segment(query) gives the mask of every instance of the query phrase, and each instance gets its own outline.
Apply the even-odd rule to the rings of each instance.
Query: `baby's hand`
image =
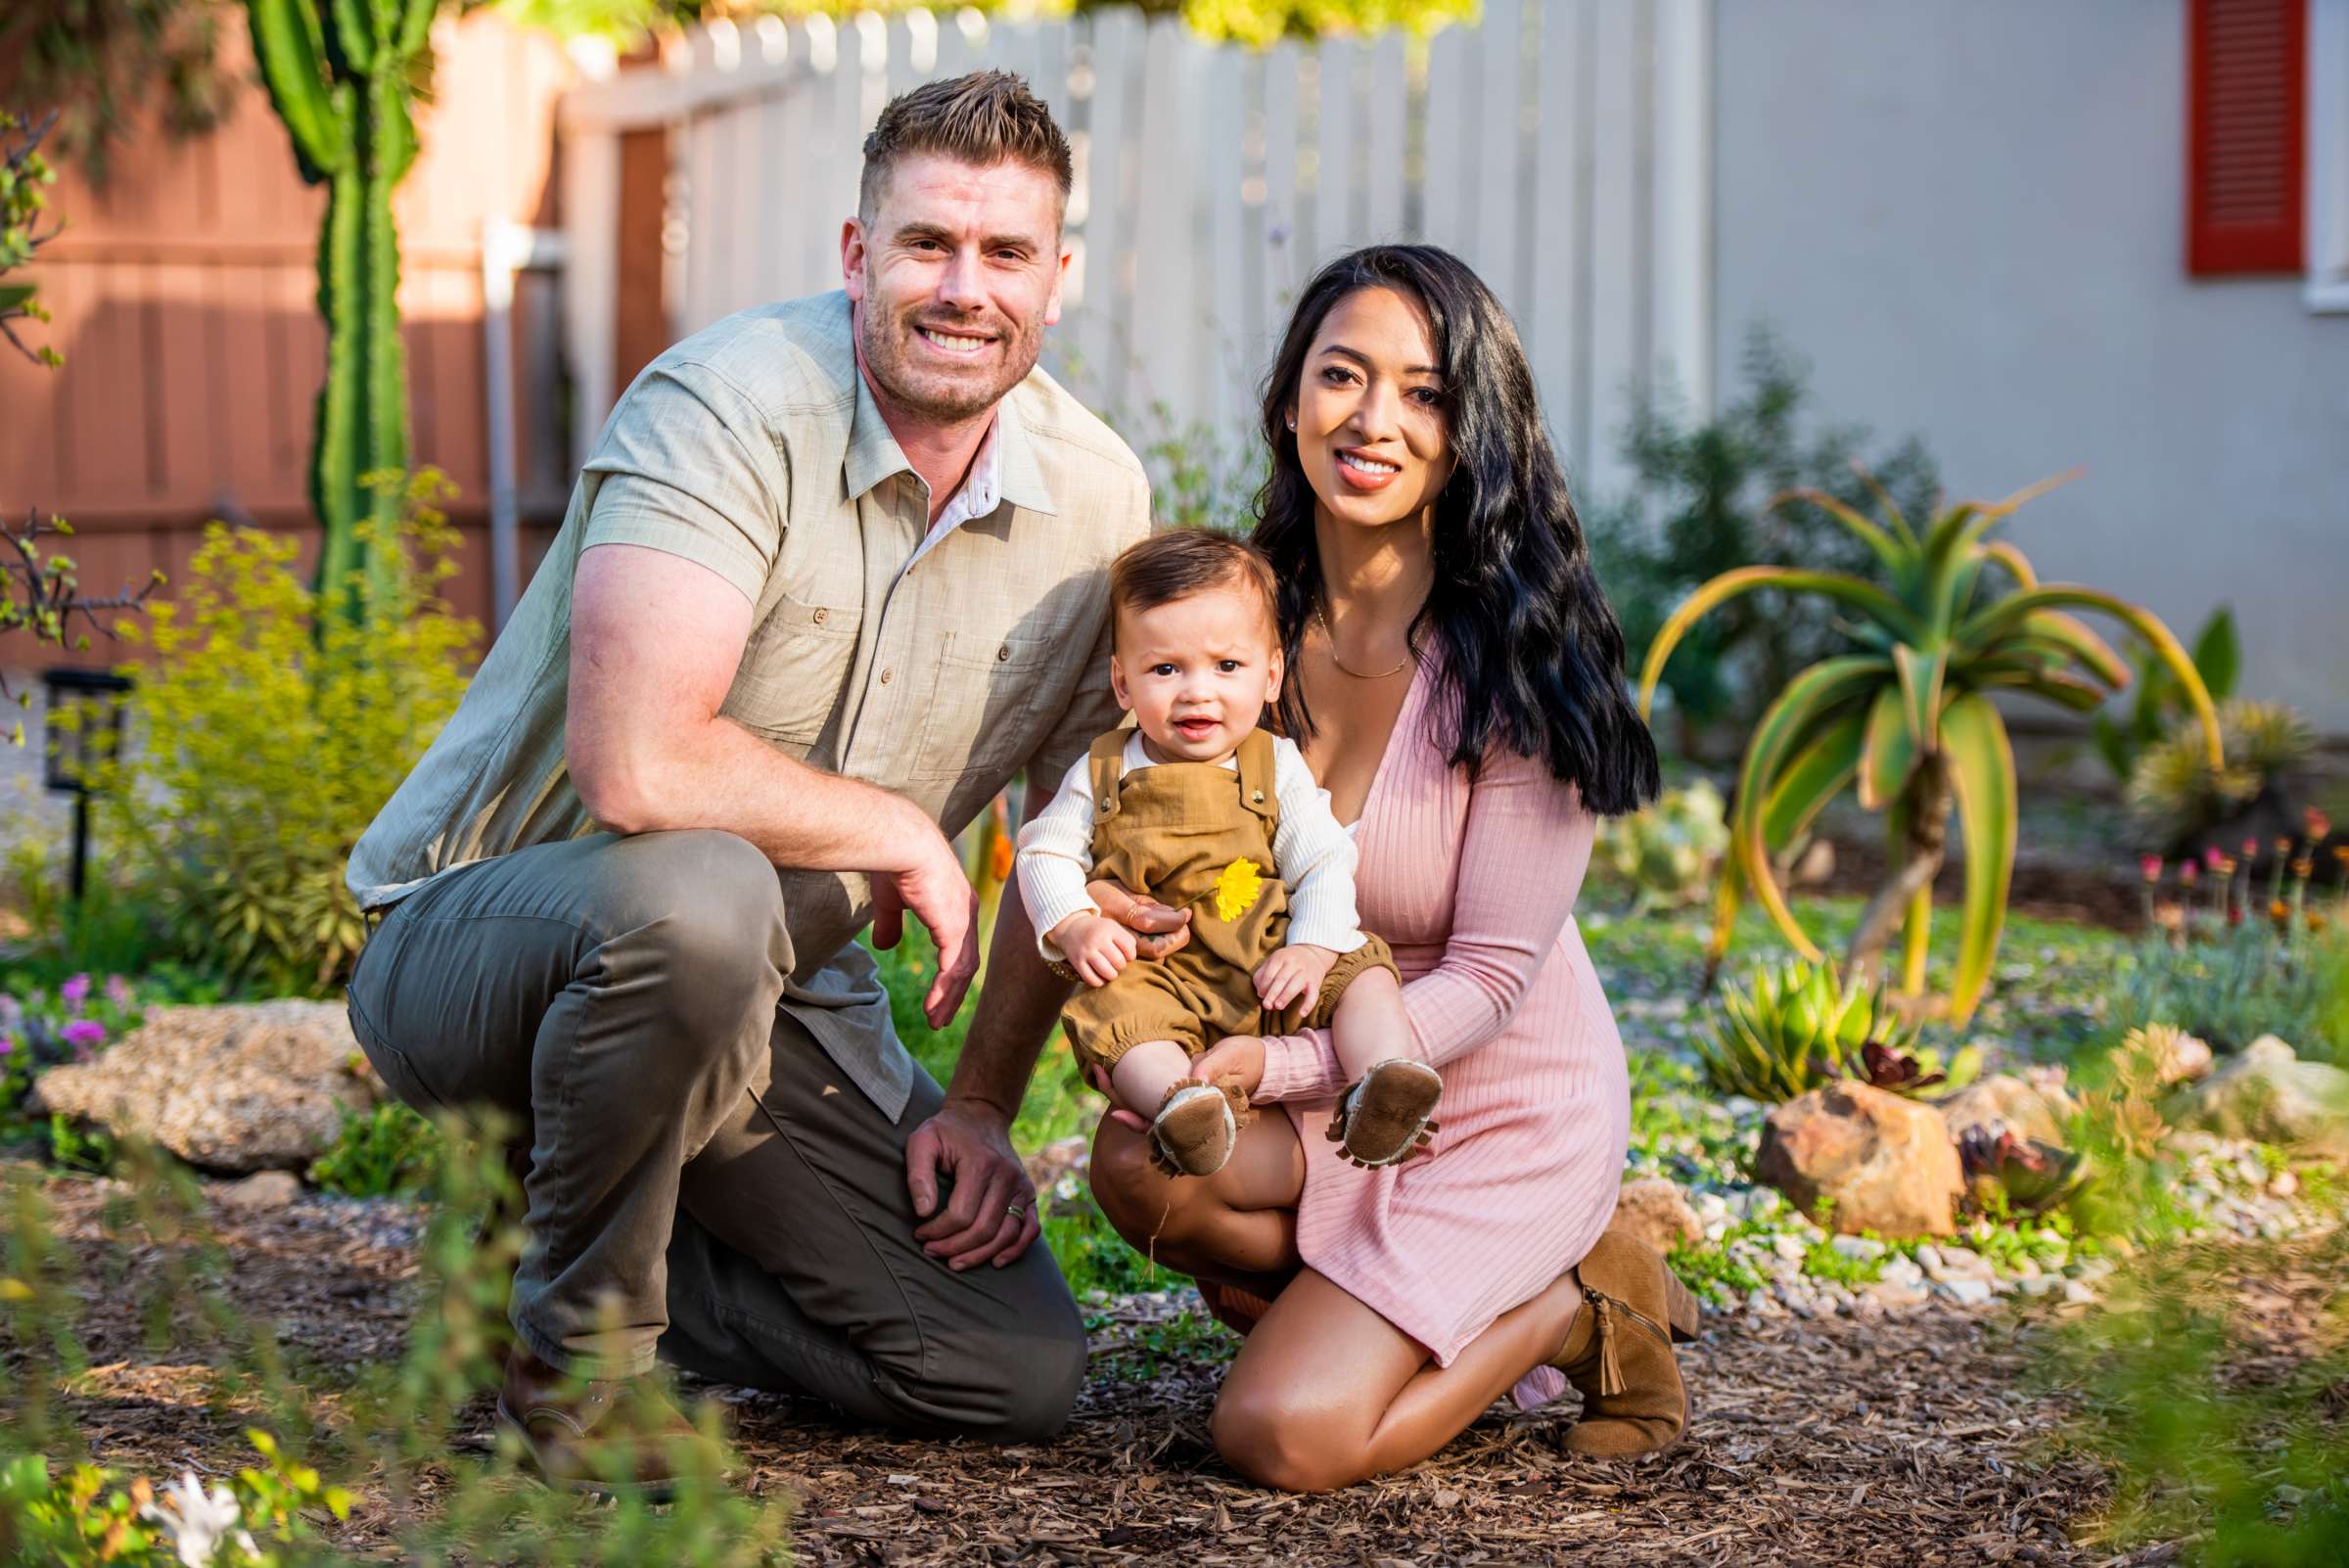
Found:
[[[1256,971],[1254,978],[1262,1004],[1267,1011],[1280,1011],[1302,998],[1315,997],[1339,954],[1328,948],[1308,945],[1282,946]]]
[[[1136,934],[1123,924],[1096,913],[1084,912],[1070,916],[1050,932],[1047,937],[1085,983],[1096,988],[1107,984],[1136,955]]]

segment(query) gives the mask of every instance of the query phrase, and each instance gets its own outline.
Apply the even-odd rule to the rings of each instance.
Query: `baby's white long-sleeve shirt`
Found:
[[[1272,841],[1273,872],[1288,889],[1289,922],[1285,945],[1321,946],[1344,954],[1362,945],[1355,893],[1356,848],[1293,741],[1276,735],[1274,784],[1280,813]],[[1075,913],[1099,911],[1088,894],[1094,810],[1089,759],[1081,757],[1071,767],[1050,804],[1022,827],[1017,839],[1015,874],[1043,956],[1050,961],[1062,956],[1045,935]],[[1138,729],[1130,733],[1121,757],[1121,774],[1152,765]],[[1221,764],[1236,770],[1236,759]]]

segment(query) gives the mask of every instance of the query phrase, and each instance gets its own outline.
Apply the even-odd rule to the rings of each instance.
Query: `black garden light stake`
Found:
[[[61,667],[43,671],[44,708],[45,788],[54,793],[70,793],[74,799],[73,838],[69,887],[72,899],[78,904],[85,890],[91,774],[99,761],[117,753],[123,726],[124,697],[134,685],[129,677],[113,672]],[[59,715],[68,704],[76,712],[75,721],[60,724]]]

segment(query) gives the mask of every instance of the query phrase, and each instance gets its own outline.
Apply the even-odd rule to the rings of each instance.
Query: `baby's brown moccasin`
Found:
[[[1245,1093],[1229,1080],[1215,1085],[1186,1081],[1171,1085],[1149,1130],[1150,1163],[1165,1176],[1208,1176],[1221,1169],[1235,1146],[1239,1129],[1254,1119]]]
[[[1345,1158],[1364,1169],[1393,1165],[1425,1152],[1438,1124],[1430,1118],[1442,1094],[1442,1078],[1431,1066],[1397,1057],[1376,1064],[1344,1092],[1326,1134],[1329,1140],[1341,1143]]]

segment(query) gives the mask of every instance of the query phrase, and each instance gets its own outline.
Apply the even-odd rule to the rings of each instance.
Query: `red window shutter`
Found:
[[[2189,0],[2188,267],[2195,275],[2303,270],[2306,0]]]

